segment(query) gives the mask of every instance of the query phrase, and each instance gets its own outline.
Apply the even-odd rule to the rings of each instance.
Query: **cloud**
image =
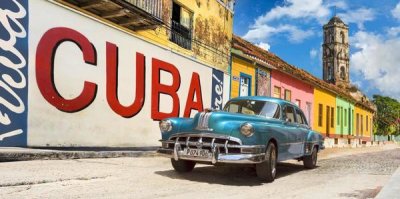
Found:
[[[268,26],[270,25],[264,24],[266,25],[256,26],[249,30],[243,37],[245,39],[255,42],[260,42],[270,38],[272,36],[276,34],[281,33],[286,36],[289,41],[293,43],[299,43],[308,38],[314,35],[314,32],[311,30],[302,30],[295,26],[291,25],[280,25],[276,27]]]
[[[400,1],[392,11],[391,9],[392,16],[397,19],[400,20]]]
[[[324,5],[322,0],[285,0],[283,6],[278,6],[272,9],[264,15],[257,18],[254,25],[262,25],[268,22],[286,17],[294,19],[305,18],[311,18],[324,19],[329,16],[330,12],[328,6]]]
[[[386,31],[389,36],[392,37],[397,37],[400,33],[400,27],[392,27],[388,29],[386,30],[388,31]]]
[[[316,57],[318,53],[319,52],[315,49],[311,49],[309,53],[310,54],[310,58],[312,59],[316,58]]]
[[[270,47],[271,46],[267,43],[261,42],[256,45],[263,49],[267,51],[269,51]]]
[[[347,10],[347,12],[338,14],[338,15],[344,22],[348,24],[351,23],[355,23],[360,30],[363,30],[364,28],[364,23],[367,21],[373,21],[375,18],[375,13],[373,9],[369,8],[358,8],[360,9],[352,10]]]
[[[400,70],[399,64],[400,62],[400,54],[397,52],[400,47],[400,37],[385,37],[385,35],[370,33],[362,31],[358,31],[355,35],[351,37],[351,43],[358,51],[352,54],[350,59],[351,63],[350,67],[352,72],[360,76],[356,78],[367,81],[370,86],[374,87],[384,94],[400,100],[400,86],[398,86]]]

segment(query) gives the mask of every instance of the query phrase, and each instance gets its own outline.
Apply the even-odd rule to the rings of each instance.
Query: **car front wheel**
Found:
[[[182,173],[189,172],[193,170],[196,164],[196,163],[192,161],[182,160],[176,160],[172,158],[171,161],[171,163],[176,172]]]
[[[256,165],[256,171],[258,178],[268,182],[273,182],[275,178],[276,174],[277,156],[276,148],[275,144],[271,142],[271,143],[268,144],[265,156],[265,161]]]
[[[316,167],[317,161],[317,154],[318,152],[317,147],[313,147],[313,149],[311,155],[304,156],[303,161],[304,167],[307,169],[314,169]]]

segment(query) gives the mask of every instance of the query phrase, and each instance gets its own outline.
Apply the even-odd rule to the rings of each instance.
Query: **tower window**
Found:
[[[340,77],[343,81],[344,80],[346,79],[345,68],[343,65],[340,69]]]
[[[345,37],[343,32],[344,31],[340,32],[341,39],[343,44],[345,43]]]

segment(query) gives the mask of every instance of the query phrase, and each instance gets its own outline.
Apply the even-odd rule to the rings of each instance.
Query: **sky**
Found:
[[[400,100],[400,0],[394,0],[236,0],[234,22],[234,33],[239,36],[277,55],[290,64],[306,70],[318,78],[322,78],[322,26],[328,22],[335,14],[343,20],[349,27],[350,61],[350,82],[355,85],[371,99],[374,94],[384,95]]]

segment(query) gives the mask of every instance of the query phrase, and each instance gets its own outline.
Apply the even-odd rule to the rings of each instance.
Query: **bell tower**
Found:
[[[323,55],[322,59],[323,67],[323,80],[329,83],[339,86],[339,85],[345,88],[349,86],[349,55],[348,32],[348,27],[339,17],[335,16],[330,19],[328,23],[323,26],[323,39],[324,39],[322,47],[323,49]]]

